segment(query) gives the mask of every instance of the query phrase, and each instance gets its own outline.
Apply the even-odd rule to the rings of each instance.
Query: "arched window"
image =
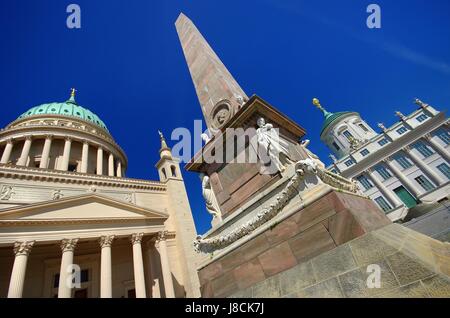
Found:
[[[171,168],[171,172],[173,177],[174,177],[178,176],[176,174],[176,170],[175,166],[172,165]]]
[[[165,180],[166,178],[167,180],[167,175],[164,167],[162,170],[162,172]]]

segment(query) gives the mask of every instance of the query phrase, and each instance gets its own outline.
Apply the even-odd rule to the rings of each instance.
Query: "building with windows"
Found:
[[[126,178],[127,157],[99,117],[76,102],[74,89],[67,102],[43,104],[30,109],[0,131],[0,297],[84,297],[199,297],[199,285],[196,269],[198,255],[193,250],[192,242],[197,236],[178,160],[172,157],[171,151],[161,133],[160,159],[156,165],[161,180],[155,181]]]
[[[446,200],[450,193],[450,147],[449,121],[445,113],[438,111],[430,105],[416,99],[418,109],[408,115],[396,112],[400,120],[390,127],[385,127],[382,123],[378,124],[381,131],[377,133],[355,112],[345,112],[331,113],[321,106],[316,98],[313,103],[322,111],[325,118],[320,137],[332,152],[331,158],[333,162],[327,169],[348,178],[353,178],[357,181],[362,192],[376,202],[392,221],[404,220],[411,209],[421,204],[431,204]]]

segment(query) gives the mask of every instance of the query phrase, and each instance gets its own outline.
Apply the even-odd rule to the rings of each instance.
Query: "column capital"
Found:
[[[54,135],[52,134],[46,134],[45,137],[47,139],[53,139]]]
[[[34,136],[29,135],[27,136],[25,136],[25,140],[27,140],[31,141],[33,137]]]
[[[71,142],[72,141],[72,137],[68,136],[66,136],[65,135],[64,140],[67,141]]]
[[[63,239],[60,246],[63,253],[68,251],[72,251],[73,252],[76,246],[79,239],[77,238],[75,239]]]
[[[36,241],[30,241],[18,242],[18,241],[14,243],[14,252],[15,256],[22,255],[24,255],[28,256],[35,242]]]
[[[164,241],[166,240],[169,233],[168,231],[161,231],[159,232],[158,233],[157,239],[158,243],[160,241]]]
[[[101,236],[100,240],[99,238],[99,243],[101,247],[102,248],[107,247],[111,247],[113,241],[115,237],[114,235],[111,235],[107,236]]]
[[[144,233],[134,233],[131,238],[131,242],[133,245],[136,244],[140,244],[142,240]]]
[[[407,152],[410,152],[411,150],[411,146],[409,145],[407,145],[402,148],[402,149]]]
[[[14,140],[13,138],[8,138],[6,141],[7,144],[13,144]]]
[[[427,140],[430,140],[432,137],[431,133],[425,133],[427,134],[423,135],[423,138]]]
[[[88,145],[89,145],[89,141],[87,139],[83,139],[82,142],[83,144]]]

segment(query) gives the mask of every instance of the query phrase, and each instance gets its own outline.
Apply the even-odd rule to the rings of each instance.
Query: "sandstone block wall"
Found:
[[[256,298],[267,297],[350,297],[394,297],[398,298],[411,297],[419,298],[436,297],[450,297],[450,244],[441,242],[397,224],[391,224],[379,230],[367,234],[304,262],[244,289],[235,292],[229,297],[252,297]],[[380,288],[368,288],[366,282],[369,275],[366,268],[370,264],[378,264],[381,269],[381,283]]]
[[[255,284],[265,281],[269,284],[278,278],[270,278],[299,265],[306,266],[300,271],[307,271],[308,267],[304,263],[353,239],[373,230],[391,224],[387,218],[372,201],[359,196],[336,192],[331,192],[312,204],[300,210],[288,218],[270,228],[236,249],[199,270],[202,297],[227,297],[236,293],[246,291]],[[347,263],[344,254],[342,266],[353,266]],[[272,290],[261,285],[264,290]]]

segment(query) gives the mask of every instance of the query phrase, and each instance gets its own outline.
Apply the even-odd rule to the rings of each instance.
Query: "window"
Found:
[[[400,135],[401,135],[406,132],[407,132],[407,129],[403,126],[399,128],[395,131]]]
[[[345,161],[345,165],[348,167],[352,165],[354,163],[353,159],[348,159],[350,160]]]
[[[365,156],[369,154],[369,151],[366,149],[364,149],[359,153],[363,156]]]
[[[340,147],[335,143],[337,142],[333,142],[332,144],[334,148],[338,151],[340,150]]]
[[[365,132],[368,132],[368,130],[366,126],[364,124],[360,123],[358,126]]]
[[[434,189],[435,188],[434,185],[432,185],[430,181],[422,175],[420,176],[415,178],[415,179],[420,186],[427,192]]]
[[[167,175],[164,167],[162,170],[162,173],[164,177],[164,179],[167,179]]]
[[[71,172],[77,172],[77,164],[69,164],[68,167],[68,171]]]
[[[377,143],[381,146],[383,146],[388,143],[388,140],[386,138],[384,138],[382,139]]]
[[[447,179],[450,179],[450,170],[449,166],[445,163],[443,163],[439,165],[438,164],[437,168],[441,173],[447,177]]]
[[[419,122],[422,122],[426,120],[428,117],[426,114],[422,114],[417,117],[416,116],[416,120]]]
[[[362,175],[358,177],[357,178],[358,182],[363,186],[365,190],[368,190],[373,187],[373,185],[368,178]]]
[[[433,155],[433,151],[424,143],[423,142],[419,142],[414,145],[414,148],[418,150],[424,158],[428,158],[429,156]]]
[[[338,171],[336,169],[332,169],[331,172],[335,174],[338,174]]]
[[[353,137],[351,133],[347,130],[345,130],[344,132],[343,130],[343,135],[349,140]]]
[[[383,166],[377,166],[375,170],[377,171],[379,175],[384,179],[382,180],[386,180],[392,177],[392,176],[388,170]]]
[[[173,177],[174,177],[178,176],[176,174],[176,170],[175,166],[171,166],[171,172]]]
[[[374,199],[375,201],[381,209],[385,212],[391,210],[391,207],[384,198],[384,197],[381,196]]]
[[[435,135],[439,137],[446,145],[449,145],[450,143],[450,137],[448,131],[444,129],[439,129]]]
[[[395,159],[400,166],[404,169],[406,169],[412,166],[412,164],[409,160],[405,155],[399,155],[395,156]]]

